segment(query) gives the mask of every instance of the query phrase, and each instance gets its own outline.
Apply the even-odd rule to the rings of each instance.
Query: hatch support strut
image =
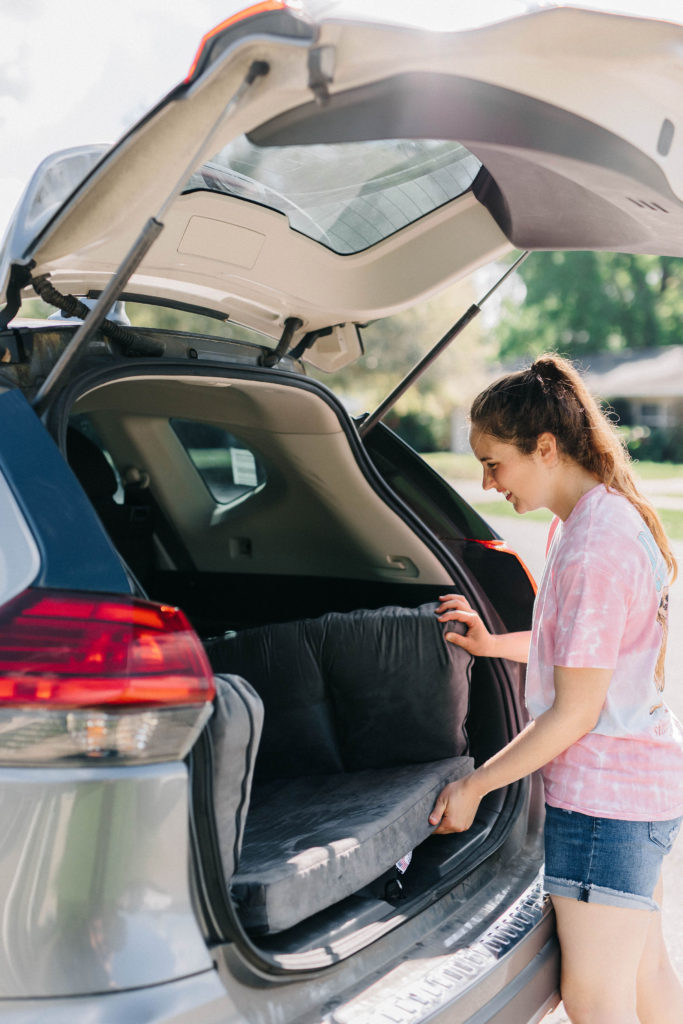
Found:
[[[414,367],[371,414],[366,414],[359,424],[360,437],[366,437],[407,390],[424,372],[441,353],[481,311],[482,307],[488,299],[509,276],[514,272],[529,255],[528,250],[520,255],[501,277],[477,303],[473,303],[460,318],[436,344]]]

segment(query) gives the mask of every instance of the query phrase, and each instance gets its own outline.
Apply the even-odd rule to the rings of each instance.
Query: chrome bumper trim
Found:
[[[434,1016],[478,983],[534,929],[543,918],[548,898],[544,891],[541,871],[536,879],[505,913],[488,927],[476,941],[447,954],[406,960],[364,992],[336,1009],[326,1018],[328,1024],[417,1024]],[[454,943],[460,933],[455,933],[445,944]]]

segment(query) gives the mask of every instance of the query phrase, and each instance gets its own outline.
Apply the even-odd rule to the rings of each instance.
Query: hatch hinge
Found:
[[[91,338],[101,326],[109,309],[119,297],[128,281],[141,262],[151,246],[163,229],[163,224],[151,216],[139,235],[100,295],[92,309],[88,309],[86,317],[42,384],[32,403],[37,412],[41,414],[47,406],[49,398],[58,386],[63,386],[88,344]]]
[[[329,102],[329,91],[328,86],[333,82],[336,59],[336,52],[334,47],[330,45],[325,45],[312,48],[309,52],[308,61],[309,80],[307,84],[313,93],[317,104],[323,106]]]
[[[133,332],[105,317],[99,328],[100,332],[112,341],[119,352],[126,357],[141,356],[157,357],[164,354],[164,345],[151,339],[142,339]],[[30,282],[36,292],[44,302],[57,308],[67,317],[85,320],[92,310],[74,295],[64,295],[53,286],[49,279],[49,274],[31,278]]]
[[[276,366],[287,353],[294,333],[303,325],[303,321],[297,317],[288,317],[285,321],[284,326],[284,330],[276,348],[272,351],[267,352],[262,355],[259,360],[259,365],[268,368],[272,368]]]
[[[312,347],[320,337],[329,336],[332,332],[333,328],[330,326],[313,331],[307,332],[296,346],[289,351],[288,355],[294,360],[300,360],[304,353]]]
[[[12,264],[7,290],[7,299],[5,307],[0,313],[0,330],[5,330],[10,322],[14,318],[21,308],[21,291],[31,280],[31,271],[35,265],[35,261],[31,261],[26,265]]]

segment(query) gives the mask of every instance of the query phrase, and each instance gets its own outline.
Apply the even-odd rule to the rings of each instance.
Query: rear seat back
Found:
[[[263,780],[428,762],[467,753],[466,719],[468,710],[471,658],[463,649],[444,641],[444,628],[435,615],[435,604],[414,608],[396,607],[327,614],[319,618],[252,629],[207,643],[214,669],[238,674],[251,682],[265,704],[265,721],[256,767],[256,779]]]

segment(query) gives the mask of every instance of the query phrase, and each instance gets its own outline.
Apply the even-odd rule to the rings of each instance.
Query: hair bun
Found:
[[[530,370],[532,373],[538,375],[542,380],[555,382],[562,381],[566,381],[566,374],[563,369],[558,363],[553,356],[542,356],[531,364]]]

